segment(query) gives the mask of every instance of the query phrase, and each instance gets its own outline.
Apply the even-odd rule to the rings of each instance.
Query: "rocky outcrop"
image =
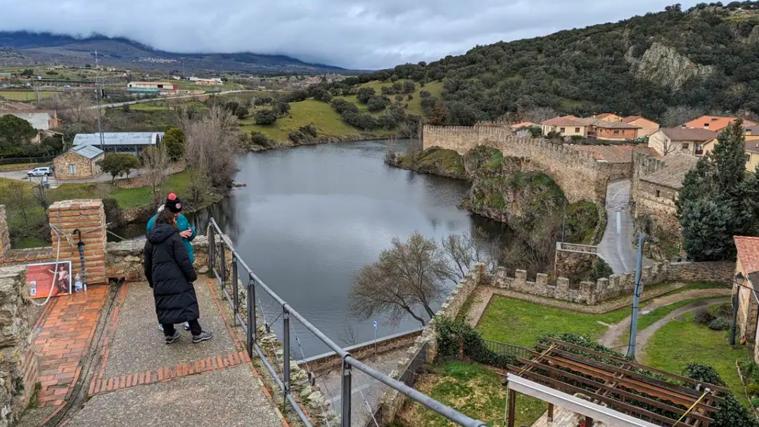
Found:
[[[704,78],[709,76],[715,71],[713,66],[706,66],[695,63],[684,55],[678,53],[676,49],[662,44],[655,41],[643,54],[638,60],[629,54],[624,56],[632,66],[632,71],[636,78],[649,81],[673,89],[680,89],[684,83],[693,78]]]

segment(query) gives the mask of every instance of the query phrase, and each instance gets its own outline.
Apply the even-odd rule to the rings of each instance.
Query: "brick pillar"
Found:
[[[0,260],[6,257],[10,249],[10,240],[9,231],[6,219],[6,212],[5,205],[0,205]]]
[[[81,232],[82,241],[86,244],[84,253],[87,285],[106,283],[105,265],[106,243],[106,221],[102,199],[82,199],[55,202],[48,210],[48,214],[51,227],[52,251],[53,257],[57,253],[59,240],[57,231],[61,232],[60,241],[60,260],[68,260],[72,262],[73,275],[80,272],[80,259],[77,246],[78,236],[73,233],[78,228]]]

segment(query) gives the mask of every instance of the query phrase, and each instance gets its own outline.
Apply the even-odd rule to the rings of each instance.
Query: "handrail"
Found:
[[[466,426],[477,427],[485,426],[485,424],[459,412],[454,409],[359,361],[315,326],[265,284],[245,262],[228,237],[221,230],[213,217],[209,220],[209,245],[208,256],[209,270],[221,284],[222,294],[232,306],[235,321],[240,323],[246,333],[246,350],[251,357],[255,354],[259,357],[269,374],[279,387],[283,394],[283,400],[289,403],[297,415],[306,426],[312,425],[308,417],[290,393],[290,363],[292,359],[290,355],[290,317],[295,318],[309,331],[343,360],[342,367],[341,396],[342,407],[341,426],[351,427],[352,367],[360,371],[456,423]],[[282,379],[278,374],[264,352],[257,344],[256,315],[256,285],[265,291],[282,309],[283,333],[283,348]],[[248,278],[247,307],[247,320],[239,314],[238,289],[238,264],[242,267]],[[232,257],[232,284],[234,295],[231,299],[225,288],[228,273],[226,264],[224,246],[228,248]],[[216,272],[216,239],[217,235],[222,245],[220,255],[220,271]]]

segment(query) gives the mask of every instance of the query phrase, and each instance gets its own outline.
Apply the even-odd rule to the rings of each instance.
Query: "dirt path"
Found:
[[[681,292],[652,299],[643,309],[645,311],[651,311],[657,308],[675,303],[681,301],[690,299],[714,297],[729,296],[731,293],[731,289],[717,288],[711,289],[698,289]],[[628,316],[621,321],[610,326],[604,334],[598,341],[600,344],[610,348],[614,348],[620,345],[620,341],[630,327],[630,316]],[[644,331],[640,331],[638,339],[640,343],[640,334]],[[640,344],[637,348],[643,348]],[[676,309],[673,313],[678,312]]]

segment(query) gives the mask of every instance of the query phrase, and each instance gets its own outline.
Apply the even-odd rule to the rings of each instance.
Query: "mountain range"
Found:
[[[0,32],[0,66],[26,66],[42,64],[57,64],[75,66],[94,64],[96,50],[100,64],[120,68],[185,73],[198,73],[241,72],[255,74],[306,74],[343,73],[349,71],[338,67],[321,64],[308,63],[285,55],[265,55],[246,52],[232,53],[177,53],[158,50],[126,38],[119,38],[96,35],[80,38],[64,35],[21,31],[9,32]]]

